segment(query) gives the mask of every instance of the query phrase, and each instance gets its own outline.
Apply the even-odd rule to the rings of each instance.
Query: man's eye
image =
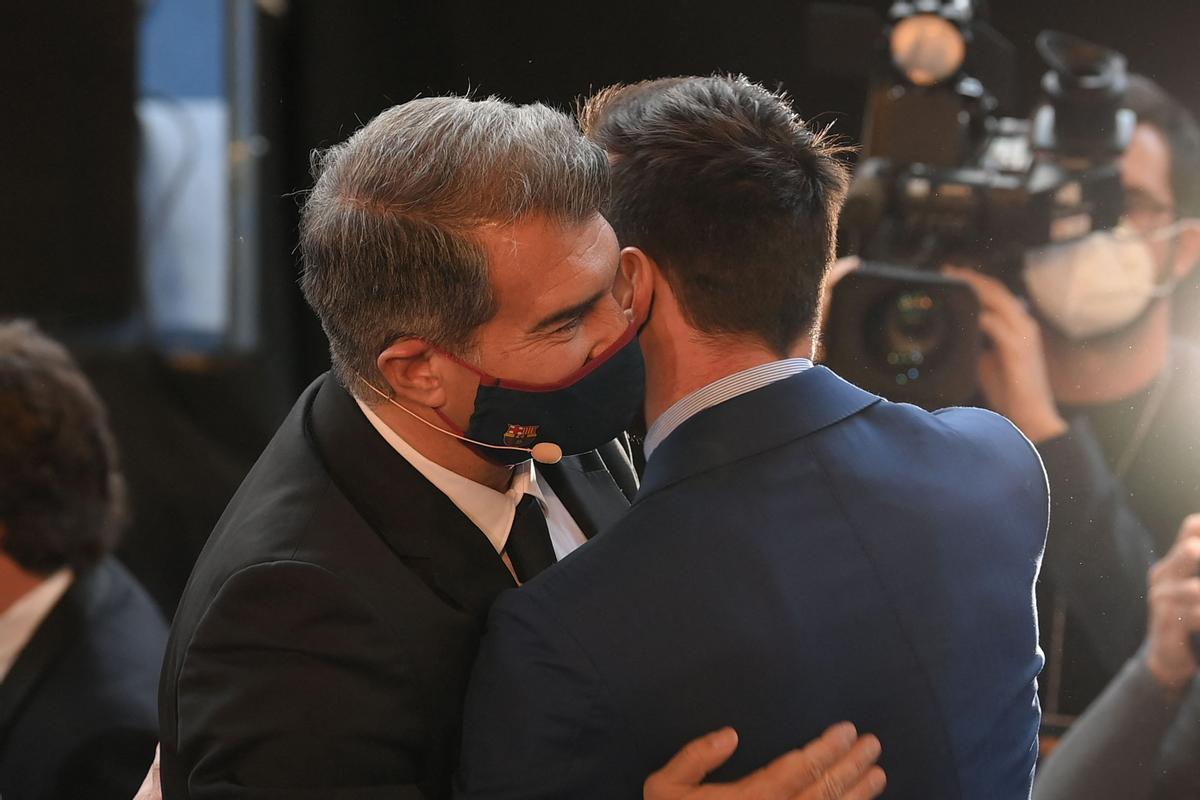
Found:
[[[581,317],[576,317],[567,321],[553,332],[556,334],[561,334],[570,333],[576,330],[580,325],[582,321]]]

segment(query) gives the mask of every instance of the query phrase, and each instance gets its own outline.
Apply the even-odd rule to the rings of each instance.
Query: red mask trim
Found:
[[[451,431],[462,437],[466,437],[466,431],[460,427],[452,420],[439,408],[433,409],[435,413],[448,427]]]

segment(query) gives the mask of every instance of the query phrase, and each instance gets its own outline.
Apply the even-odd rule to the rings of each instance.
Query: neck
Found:
[[[664,336],[647,331],[640,339],[646,364],[646,387],[645,414],[648,427],[676,402],[687,395],[724,377],[757,366],[779,360],[780,356],[761,343],[754,340],[729,337],[717,338],[705,337],[693,332],[689,335]]]
[[[1160,301],[1144,321],[1126,335],[1082,343],[1068,340],[1047,329],[1044,338],[1045,349],[1052,390],[1057,402],[1064,405],[1087,406],[1100,405],[1120,400],[1144,390],[1160,375],[1166,364],[1170,345],[1170,316],[1168,303]]]
[[[45,577],[26,571],[7,555],[0,553],[0,613],[4,613],[16,602],[43,582]]]
[[[482,457],[470,446],[454,437],[428,427],[388,403],[381,403],[371,408],[384,423],[422,455],[437,464],[468,479],[502,492],[507,490],[511,482],[512,471],[510,467],[496,464]],[[445,422],[429,414],[429,421],[439,428],[445,428]]]

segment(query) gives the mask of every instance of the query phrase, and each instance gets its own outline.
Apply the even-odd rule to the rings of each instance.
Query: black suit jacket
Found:
[[[152,758],[157,737],[155,690],[166,637],[166,626],[152,600],[121,565],[110,557],[77,579],[43,621],[0,686],[0,796],[7,800],[109,800],[128,800],[137,789]]]
[[[515,583],[487,539],[460,510],[379,436],[350,396],[333,378],[324,375],[306,390],[228,506],[201,555],[175,617],[160,685],[163,798],[390,798],[447,796],[458,753],[462,698],[488,608],[497,593]],[[628,498],[606,466],[606,460],[631,494],[636,486],[628,460],[616,444],[542,471],[587,536],[616,520],[628,507]]]

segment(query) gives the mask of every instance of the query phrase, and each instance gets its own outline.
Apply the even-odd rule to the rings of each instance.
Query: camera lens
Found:
[[[935,296],[923,290],[909,290],[887,296],[879,305],[871,326],[877,341],[873,352],[883,355],[885,362],[880,367],[894,374],[897,386],[919,380],[924,372],[937,362],[939,353],[945,348],[949,322],[946,310]]]

